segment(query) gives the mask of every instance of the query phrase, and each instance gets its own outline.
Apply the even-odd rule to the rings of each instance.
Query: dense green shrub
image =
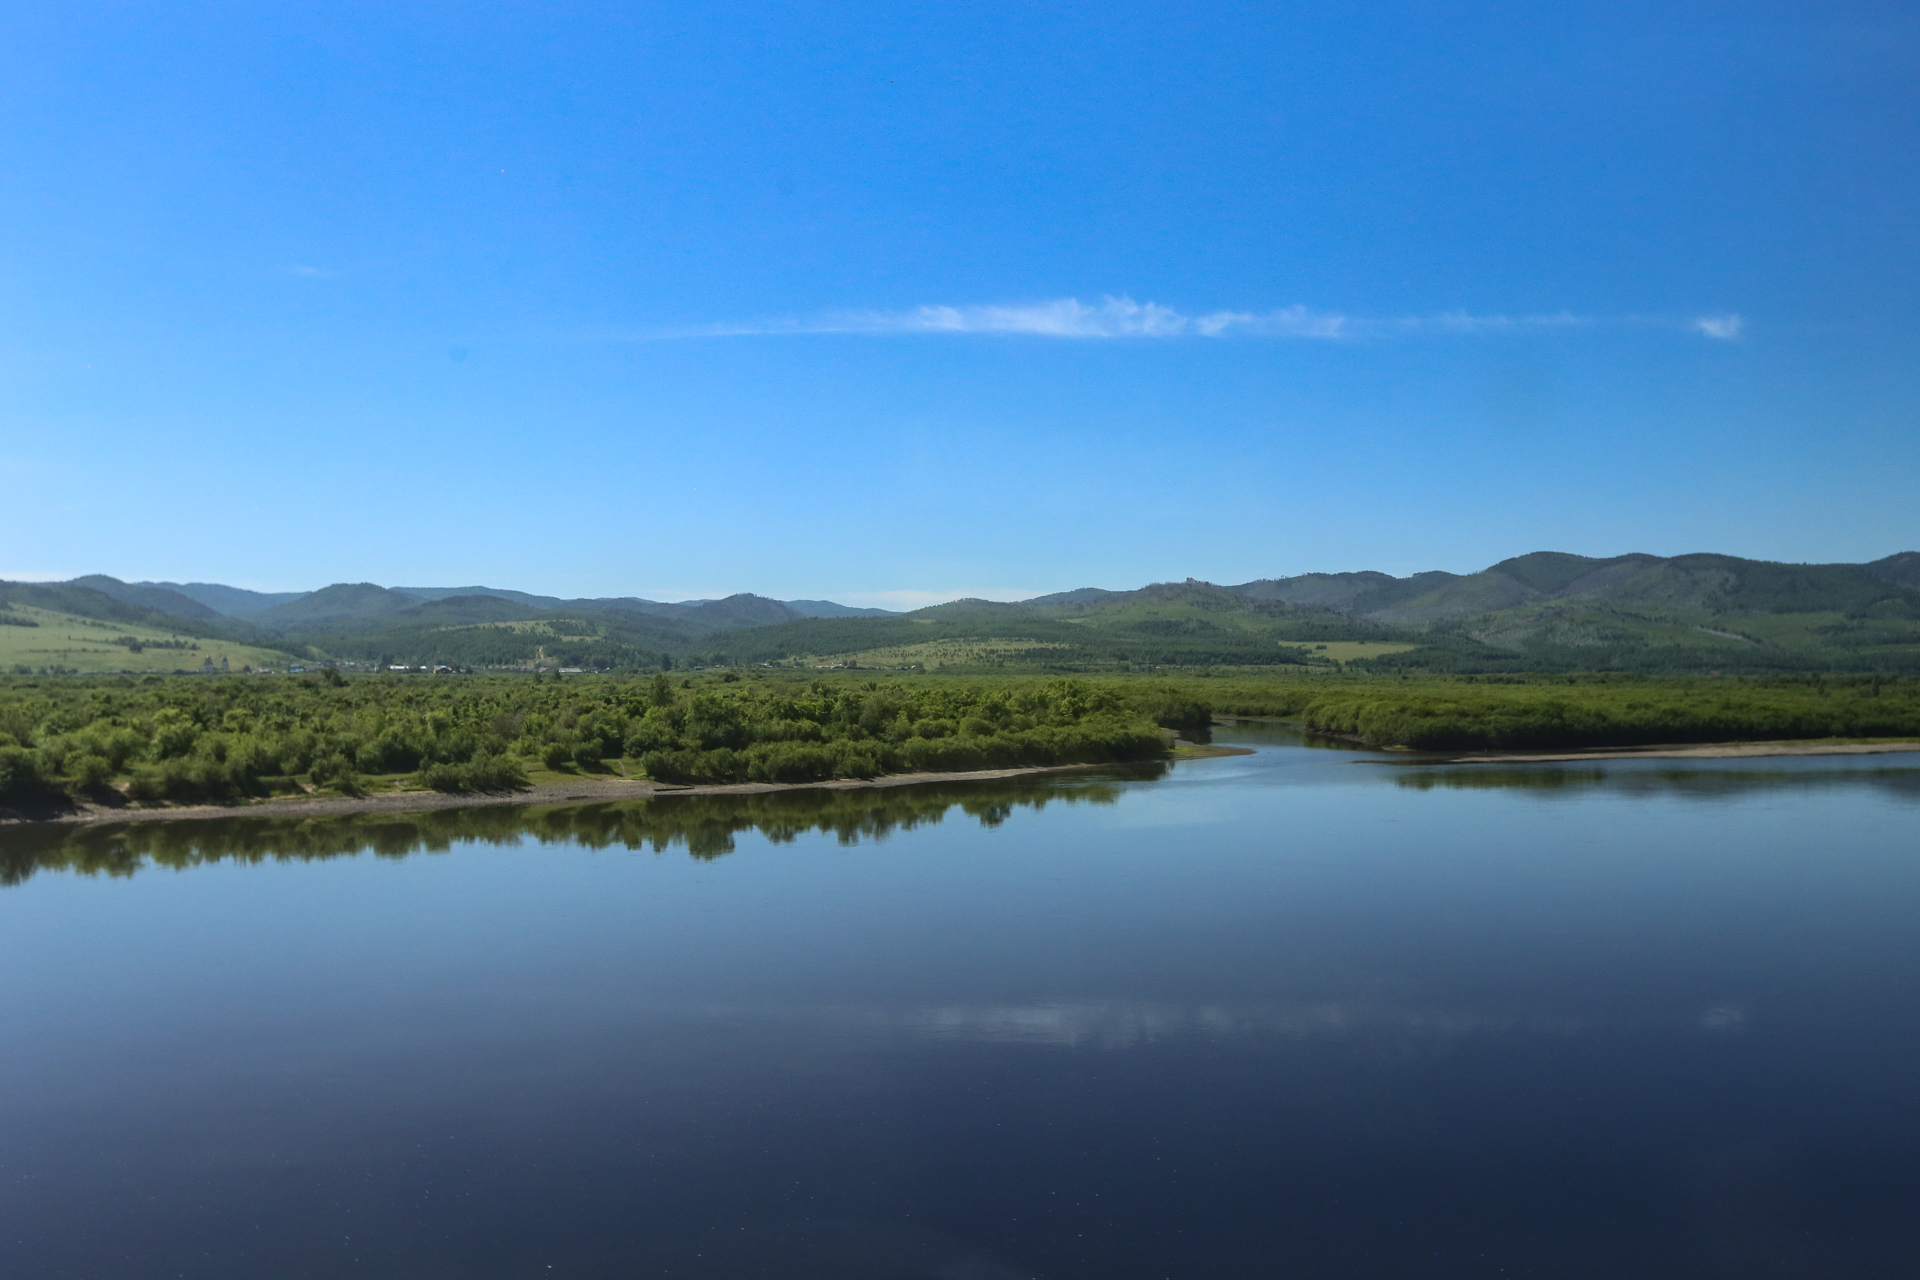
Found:
[[[1208,700],[1189,691],[1180,691],[1169,687],[1139,691],[1133,696],[1133,703],[1163,728],[1194,732],[1206,730],[1212,722],[1213,706]]]
[[[20,746],[0,746],[0,804],[11,805],[45,803],[59,798],[62,790],[44,771],[34,753]]]
[[[517,761],[497,754],[476,757],[464,763],[436,763],[425,766],[414,779],[417,785],[436,791],[455,793],[508,791],[525,786],[527,781],[524,770]]]
[[[750,751],[747,775],[749,781],[777,783],[803,783],[825,781],[834,777],[838,761],[833,751],[818,744],[790,741],[762,745]]]
[[[109,758],[96,754],[86,754],[75,757],[68,762],[67,775],[75,789],[85,793],[96,793],[107,789],[114,775],[114,768]]]
[[[1358,687],[1319,695],[1306,705],[1302,719],[1308,729],[1374,744],[1437,750],[1506,748],[1533,749],[1786,739],[1895,737],[1920,734],[1920,689],[1909,682],[1889,693],[1878,681],[1784,679],[1751,681],[1624,682],[1449,685],[1399,689]]]
[[[1150,689],[1058,681],[839,680],[724,676],[675,686],[663,677],[542,680],[509,677],[425,682],[375,676],[337,681],[268,679],[0,680],[0,737],[32,757],[17,769],[25,788],[88,790],[122,781],[136,800],[225,801],[293,788],[296,779],[336,791],[358,792],[371,777],[411,776],[422,785],[474,790],[520,785],[528,763],[591,770],[620,755],[650,763],[652,776],[671,780],[809,782],[911,770],[948,770],[1159,757],[1166,751],[1156,719],[1196,720],[1200,700]]]
[[[355,762],[343,752],[336,752],[314,762],[309,773],[311,780],[318,786],[329,787],[348,795],[358,795],[364,791],[364,784],[355,767]]]
[[[154,766],[137,770],[129,785],[129,797],[142,801],[169,800],[179,802],[220,802],[267,794],[269,789],[253,773],[207,754],[200,754],[190,758],[170,757]]]

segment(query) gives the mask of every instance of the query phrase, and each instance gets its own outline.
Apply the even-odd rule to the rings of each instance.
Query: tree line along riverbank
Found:
[[[1373,746],[1442,750],[1579,748],[1762,740],[1920,736],[1920,679],[1870,676],[1700,677],[1563,676],[1421,677],[1350,673],[1288,675],[1219,669],[1168,676],[1067,679],[721,671],[694,676],[467,676],[136,677],[0,679],[0,805],[16,809],[93,796],[149,804],[423,788],[446,792],[510,790],[542,778],[614,773],[669,783],[805,783],[891,774],[1164,759],[1173,731],[1200,732],[1214,715],[1269,716]]]
[[[16,806],[111,794],[135,802],[202,802],[317,793],[353,795],[406,786],[449,792],[510,790],[542,775],[619,773],[669,783],[802,783],[880,775],[1164,759],[1174,730],[1206,726],[1209,708],[1162,686],[1102,687],[1068,679],[981,682],[741,678],[732,673],[701,679],[595,677],[345,677],[331,671],[300,678],[141,677],[0,682],[0,803]]]
[[[1279,717],[1298,721],[1306,730],[1377,746],[1447,751],[1488,749],[1539,750],[1837,738],[1900,738],[1920,736],[1920,680],[1866,675],[1654,678],[1606,674],[1586,676],[1467,676],[1448,678],[1351,677],[1316,680],[1270,681],[1226,678],[1213,681],[1205,696],[1215,714]]]

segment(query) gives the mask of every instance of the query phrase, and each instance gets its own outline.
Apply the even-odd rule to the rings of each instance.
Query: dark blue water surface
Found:
[[[1269,1277],[1911,1277],[1920,1271],[1920,760],[1913,756],[1507,768],[1390,763],[1241,729],[1258,754],[1120,774],[924,789],[703,798],[568,811],[491,810],[376,822],[167,824],[0,835],[0,1273],[7,1277],[924,1277],[952,1280]]]

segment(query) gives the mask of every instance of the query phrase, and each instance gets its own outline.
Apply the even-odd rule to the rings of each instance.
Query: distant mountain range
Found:
[[[904,613],[742,593],[715,600],[569,599],[489,587],[396,587],[343,583],[304,593],[260,593],[212,583],[125,582],[100,574],[55,584],[0,584],[0,603],[279,650],[301,657],[378,663],[428,660],[478,668],[541,665],[624,668],[676,665],[855,661],[861,665],[1075,670],[1340,662],[1455,670],[1880,670],[1920,673],[1920,552],[1904,552],[1865,564],[1787,564],[1711,554],[1596,557],[1537,551],[1464,575],[1436,571],[1399,577],[1379,572],[1311,573],[1224,586],[1190,579],[1127,590],[1082,588],[1015,603],[964,600]]]
[[[1487,614],[1550,601],[1580,601],[1625,607],[1721,613],[1747,611],[1771,613],[1843,609],[1888,598],[1887,586],[1920,590],[1920,552],[1904,552],[1865,564],[1794,565],[1709,554],[1662,557],[1637,553],[1602,559],[1557,552],[1539,552],[1506,560],[1471,576],[1434,571],[1398,578],[1380,572],[1313,573],[1222,588],[1238,596],[1320,607],[1379,622],[1421,624]],[[1085,589],[1064,594],[1083,602],[1095,596]],[[1063,597],[1042,597],[1032,603],[1046,603]]]
[[[104,575],[88,575],[63,584],[93,589],[116,600],[174,616],[204,620],[227,616],[275,630],[300,630],[319,624],[332,625],[406,615],[419,606],[463,596],[504,600],[542,611],[622,611],[662,618],[690,620],[703,629],[725,629],[817,617],[891,616],[888,610],[847,606],[824,600],[779,601],[743,592],[723,599],[665,603],[636,598],[565,599],[485,586],[451,587],[382,587],[370,583],[334,584],[312,592],[260,592],[213,583],[127,582]]]

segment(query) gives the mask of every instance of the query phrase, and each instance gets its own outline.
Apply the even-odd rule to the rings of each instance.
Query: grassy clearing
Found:
[[[1311,657],[1344,663],[1357,660],[1413,651],[1420,646],[1414,644],[1366,641],[1331,641],[1318,643],[1303,643],[1299,646],[1307,651]]]
[[[285,667],[293,658],[281,651],[175,634],[147,625],[102,621],[24,605],[14,605],[5,615],[37,623],[33,626],[0,625],[0,673],[15,673],[22,665],[37,673],[52,668],[87,674],[110,673],[169,673],[179,669],[198,669],[209,657],[217,667],[224,657],[235,672],[247,667]],[[130,639],[140,646],[139,652],[126,642]]]

